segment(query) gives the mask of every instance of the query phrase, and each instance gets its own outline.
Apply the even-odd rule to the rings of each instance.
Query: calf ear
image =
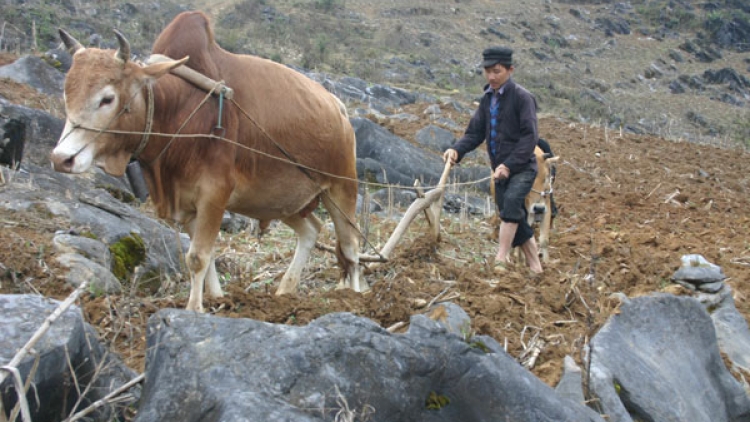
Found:
[[[58,31],[61,39],[66,48],[71,55],[73,55],[77,52],[85,48],[73,37],[63,29],[59,28]]]
[[[170,71],[175,68],[184,65],[189,59],[189,55],[183,58],[178,60],[173,60],[161,61],[156,63],[150,64],[143,68],[143,72],[150,77],[157,79]]]

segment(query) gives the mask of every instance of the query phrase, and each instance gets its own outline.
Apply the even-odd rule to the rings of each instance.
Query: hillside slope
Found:
[[[425,3],[411,0],[373,2],[366,0],[245,0],[127,3],[110,6],[92,1],[50,3],[33,0],[3,8],[4,30],[0,50],[28,51],[35,45],[40,52],[57,44],[55,28],[62,25],[81,40],[96,45],[114,45],[110,28],[118,28],[130,38],[136,53],[146,54],[157,34],[180,10],[199,9],[208,11],[214,20],[219,43],[231,51],[256,54],[288,64],[342,76],[355,76],[372,83],[383,83],[439,95],[451,95],[468,101],[477,95],[481,85],[480,51],[488,45],[504,44],[516,49],[516,79],[537,94],[542,111],[559,117],[668,138],[724,144],[750,144],[750,4],[740,0],[721,0],[708,3],[692,0],[636,0],[628,3],[609,0],[536,0],[525,2],[486,0],[442,0]]]

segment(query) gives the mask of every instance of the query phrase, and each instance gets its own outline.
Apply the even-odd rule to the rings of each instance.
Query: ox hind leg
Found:
[[[335,227],[337,242],[336,253],[337,259],[342,271],[342,275],[337,288],[350,288],[357,292],[364,292],[370,289],[366,281],[362,279],[359,266],[359,243],[360,233],[355,223],[356,203],[357,192],[355,183],[346,185],[335,185],[328,191],[322,195],[323,202],[331,217]]]
[[[311,251],[314,246],[322,226],[321,222],[314,214],[310,213],[305,217],[295,214],[282,220],[282,222],[286,224],[294,230],[297,236],[297,243],[294,255],[291,264],[285,273],[277,290],[276,295],[296,293],[301,276],[302,271],[307,263]]]
[[[541,225],[539,231],[539,253],[544,263],[549,262],[549,235],[551,228],[552,212],[550,200],[550,196],[545,196],[545,209]]]
[[[532,199],[532,195],[536,195],[533,191],[527,195],[525,201],[525,205],[528,225],[534,230],[536,225],[534,211],[535,202]],[[513,261],[518,265],[527,265],[527,260],[520,246],[513,248],[512,253],[512,257]],[[509,259],[511,254],[509,252]]]

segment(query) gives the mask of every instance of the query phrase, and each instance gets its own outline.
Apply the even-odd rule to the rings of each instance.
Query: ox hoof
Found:
[[[368,293],[372,290],[367,282],[360,282],[359,289],[355,288],[354,289],[356,292],[364,294],[364,293]]]
[[[208,298],[215,299],[224,297],[224,292],[220,290],[218,292],[206,292],[206,295]]]
[[[342,281],[337,284],[335,289],[338,290],[347,289],[351,289],[358,293],[366,293],[371,290],[369,284],[366,282],[362,281],[357,285],[353,286],[346,282]]]
[[[188,304],[188,305],[185,310],[192,311],[199,313],[205,313],[205,311],[202,305],[194,305]]]
[[[336,285],[335,290],[341,290],[350,288],[350,287],[347,282],[346,284],[343,280]]]
[[[278,288],[275,293],[276,296],[278,296],[296,293],[295,291],[290,291],[292,290],[286,289]]]

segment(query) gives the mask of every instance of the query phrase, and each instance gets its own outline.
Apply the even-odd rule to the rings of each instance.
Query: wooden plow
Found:
[[[383,263],[388,262],[391,254],[406,232],[407,228],[421,212],[424,212],[429,225],[431,238],[436,242],[440,240],[440,217],[442,209],[445,191],[445,187],[452,165],[449,160],[447,161],[437,187],[431,190],[425,194],[419,186],[415,187],[418,198],[411,204],[386,243],[378,254],[360,254],[359,259],[360,263]],[[317,247],[329,252],[335,252],[334,248],[330,246],[317,243]]]

